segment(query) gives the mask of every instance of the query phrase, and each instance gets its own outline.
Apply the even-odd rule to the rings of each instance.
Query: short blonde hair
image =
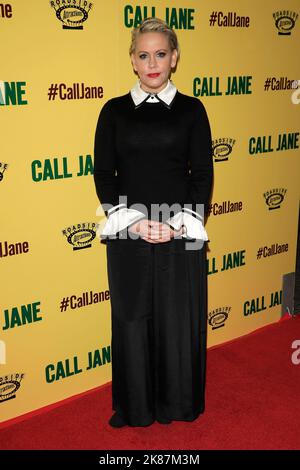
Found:
[[[176,49],[178,54],[177,60],[179,60],[180,53],[180,49],[178,41],[177,36],[174,30],[170,28],[166,22],[158,18],[150,17],[143,20],[139,27],[135,28],[131,31],[131,44],[129,50],[130,55],[135,52],[136,44],[136,40],[139,34],[142,34],[148,32],[158,32],[163,33],[167,35],[169,40],[169,44],[172,52]]]

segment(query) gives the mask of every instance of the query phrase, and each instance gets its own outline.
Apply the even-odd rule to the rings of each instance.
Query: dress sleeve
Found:
[[[100,112],[96,129],[94,147],[94,179],[96,191],[100,204],[97,209],[96,215],[103,215],[103,211],[107,218],[106,222],[99,225],[97,232],[97,236],[102,239],[110,237],[115,238],[118,233],[137,221],[145,217],[143,213],[133,209],[128,209],[126,203],[122,202],[120,197],[118,188],[117,161],[115,125],[116,127],[111,101],[110,100],[104,104]]]
[[[186,229],[182,237],[209,240],[204,225],[204,216],[208,214],[209,203],[212,186],[213,178],[212,142],[210,125],[204,104],[197,98],[194,113],[194,118],[191,130],[188,154],[189,173],[188,200],[181,212],[176,214],[166,222],[177,230],[183,225]]]

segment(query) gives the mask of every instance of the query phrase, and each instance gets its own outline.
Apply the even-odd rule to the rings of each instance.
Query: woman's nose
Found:
[[[155,67],[156,65],[156,58],[154,57],[150,57],[149,62],[149,66],[151,67]]]

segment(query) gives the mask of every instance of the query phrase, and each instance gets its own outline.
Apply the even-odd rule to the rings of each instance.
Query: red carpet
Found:
[[[161,425],[157,423],[145,428],[130,428],[112,429],[107,422],[111,415],[111,386],[105,387],[43,413],[0,429],[0,449],[94,449],[98,450],[127,449],[160,449],[164,450],[189,449],[300,449],[299,425],[300,421],[300,365],[294,365],[291,360],[293,341],[300,340],[300,317],[273,324],[244,337],[208,350],[207,401],[205,414],[192,423],[174,422],[170,425]]]

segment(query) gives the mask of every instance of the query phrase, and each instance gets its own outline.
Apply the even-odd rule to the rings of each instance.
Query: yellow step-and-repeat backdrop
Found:
[[[177,32],[182,52],[176,73],[171,77],[180,91],[203,101],[210,119],[213,137],[215,184],[207,230],[210,238],[208,259],[209,303],[209,347],[245,334],[280,319],[282,298],[282,275],[295,270],[299,193],[300,92],[297,81],[300,77],[298,54],[300,36],[299,1],[273,0],[247,2],[214,0],[210,2],[191,0],[130,2],[121,0],[9,0],[0,3],[0,32],[1,54],[0,95],[1,147],[0,162],[0,276],[0,423],[107,383],[111,380],[110,319],[110,302],[106,266],[106,248],[96,237],[98,201],[93,183],[93,148],[95,127],[101,107],[111,97],[127,93],[136,81],[128,54],[131,30],[147,16],[156,16],[166,20]]]

